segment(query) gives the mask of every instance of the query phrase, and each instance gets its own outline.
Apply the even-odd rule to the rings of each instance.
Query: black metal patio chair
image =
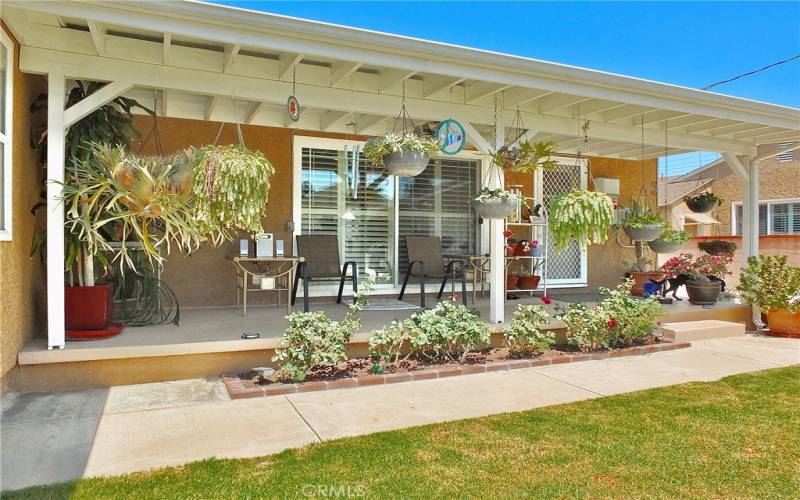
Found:
[[[329,235],[298,235],[296,238],[298,255],[304,258],[303,262],[299,263],[295,275],[292,293],[291,304],[295,304],[299,281],[303,279],[304,289],[304,311],[309,312],[309,285],[312,280],[327,279],[339,279],[339,286],[336,303],[341,303],[344,284],[347,278],[348,268],[351,268],[352,286],[354,297],[352,301],[356,301],[358,270],[356,261],[346,261],[342,267],[339,252],[338,237]]]
[[[402,300],[410,277],[414,277],[420,282],[420,304],[422,308],[426,308],[425,299],[425,285],[426,279],[441,280],[441,285],[436,299],[440,300],[449,277],[454,281],[458,278],[461,282],[463,304],[467,306],[466,281],[466,262],[462,259],[448,259],[446,265],[442,253],[442,246],[441,239],[436,236],[405,236],[409,262],[399,297]]]

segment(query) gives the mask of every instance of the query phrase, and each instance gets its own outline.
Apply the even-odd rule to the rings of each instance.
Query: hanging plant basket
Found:
[[[385,165],[389,174],[402,177],[414,177],[422,173],[428,166],[430,158],[425,152],[413,151],[401,151],[390,152],[383,159]]]
[[[693,212],[698,213],[707,213],[711,211],[722,203],[722,199],[710,192],[704,192],[697,195],[684,197],[684,201],[689,209]]]
[[[583,189],[576,189],[556,197],[550,202],[549,209],[550,231],[553,236],[556,250],[563,253],[574,240],[582,249],[591,244],[603,244],[607,239],[613,216],[613,203],[610,197],[604,193],[587,191]]]
[[[683,242],[677,241],[667,241],[660,239],[656,239],[651,241],[648,241],[648,245],[650,249],[657,253],[662,254],[668,254],[675,253],[681,249],[683,245]]]
[[[519,200],[517,197],[510,198],[491,198],[483,200],[477,199],[472,202],[477,214],[484,219],[503,219],[509,216],[517,209]]]
[[[623,230],[628,237],[633,241],[650,242],[658,238],[664,230],[663,224],[647,224],[640,227],[623,226]]]

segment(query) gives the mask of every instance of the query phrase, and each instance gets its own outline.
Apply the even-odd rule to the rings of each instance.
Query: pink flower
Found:
[[[542,295],[540,298],[540,299],[544,304],[548,305],[552,303],[552,299],[546,295]]]

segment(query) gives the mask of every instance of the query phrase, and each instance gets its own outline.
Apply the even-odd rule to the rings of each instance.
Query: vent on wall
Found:
[[[794,156],[793,150],[788,152],[782,153],[777,156],[777,161],[779,162],[792,161]],[[793,143],[785,143],[777,145],[779,149],[784,149],[789,147],[793,145]]]

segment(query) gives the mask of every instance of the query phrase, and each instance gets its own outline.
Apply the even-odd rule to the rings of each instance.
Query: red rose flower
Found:
[[[509,230],[507,230],[503,232],[503,236],[506,238],[509,238],[513,236],[513,232]]]
[[[609,329],[612,329],[617,327],[617,321],[613,318],[612,318],[608,320],[607,325]]]
[[[544,304],[548,305],[552,303],[552,299],[546,295],[542,295],[540,298],[540,299]]]

